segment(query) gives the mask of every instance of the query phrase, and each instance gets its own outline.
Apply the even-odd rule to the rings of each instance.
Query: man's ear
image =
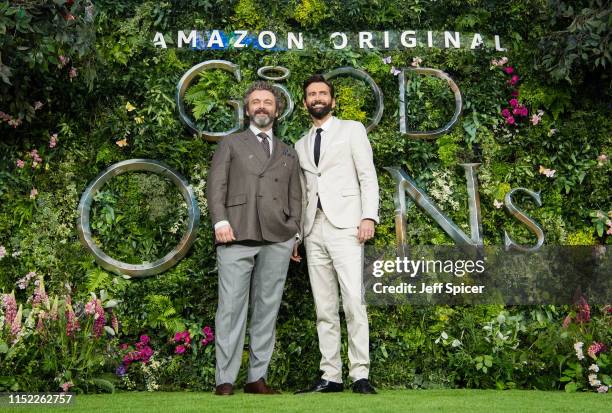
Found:
[[[303,105],[305,109],[308,109],[307,104],[305,99],[303,99]]]
[[[336,106],[336,102],[335,98],[332,98],[331,105],[333,110]]]

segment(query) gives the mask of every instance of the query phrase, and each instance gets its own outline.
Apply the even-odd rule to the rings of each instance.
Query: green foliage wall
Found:
[[[347,65],[367,71],[384,92],[385,112],[380,124],[370,135],[381,188],[381,220],[374,243],[380,246],[395,242],[393,183],[384,166],[398,165],[408,172],[464,230],[468,230],[467,197],[460,162],[482,162],[479,174],[485,243],[502,244],[502,227],[519,243],[534,243],[533,235],[496,205],[510,188],[525,187],[542,193],[543,206],[538,208],[527,200],[519,202],[544,229],[548,244],[610,244],[612,204],[609,193],[611,141],[608,6],[600,1],[561,2],[472,0],[465,1],[229,1],[60,1],[0,2],[0,244],[7,252],[0,260],[0,290],[11,292],[19,278],[32,271],[45,277],[48,292],[61,295],[69,285],[77,299],[102,289],[118,300],[122,342],[147,332],[166,359],[158,375],[165,388],[207,388],[213,381],[214,366],[211,347],[197,357],[173,359],[169,341],[175,332],[185,328],[195,330],[214,321],[217,282],[213,246],[204,193],[207,169],[216,145],[190,135],[179,121],[174,98],[175,87],[182,74],[196,63],[212,59],[226,59],[241,67],[243,79],[240,83],[221,71],[206,73],[190,90],[187,98],[202,127],[222,131],[233,124],[231,109],[222,102],[240,96],[262,65],[281,65],[292,71],[285,84],[296,101],[296,112],[277,128],[277,134],[291,144],[309,128],[309,119],[301,104],[301,82],[311,74]],[[380,386],[437,387],[562,387],[558,367],[573,353],[570,333],[559,338],[560,321],[571,309],[558,307],[510,308],[488,307],[407,307],[371,308],[372,376]],[[76,229],[76,209],[81,192],[97,174],[112,163],[131,158],[159,159],[179,171],[194,187],[203,216],[198,238],[187,258],[162,275],[142,280],[127,280],[101,270],[79,244]],[[332,31],[443,30],[499,35],[508,51],[426,48],[389,51],[310,49],[295,52],[246,50],[202,51],[175,48],[176,30],[236,29],[304,32],[310,38],[325,40]],[[150,260],[173,242],[183,226],[179,198],[153,177],[119,179],[98,197],[92,223],[108,253],[127,260]],[[410,67],[417,57],[421,65],[449,72],[461,89],[465,104],[464,116],[450,133],[435,140],[412,140],[399,133],[398,81],[390,67]],[[318,357],[314,312],[305,265],[291,266],[278,325],[278,341],[269,379],[290,388],[303,385],[317,375]],[[429,78],[414,77],[407,96],[411,129],[432,129],[448,120],[452,96],[444,85]],[[374,103],[368,88],[356,80],[338,79],[337,116],[369,122]],[[408,212],[410,242],[418,244],[452,244],[451,239],[425,215],[413,207]],[[510,126],[501,114],[509,105],[513,89],[530,114]],[[609,322],[589,333],[589,338],[610,342]],[[170,34],[168,50],[153,47],[154,32]],[[514,87],[503,67],[512,66],[520,80]],[[155,199],[157,212],[145,211],[149,196]],[[25,302],[31,290],[17,290],[17,299]],[[494,339],[495,330],[513,339],[501,342]],[[502,67],[491,62],[505,56],[509,62]],[[135,380],[145,383],[145,373]]]

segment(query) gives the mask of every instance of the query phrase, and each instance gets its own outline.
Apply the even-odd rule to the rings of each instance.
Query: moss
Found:
[[[586,229],[581,229],[577,231],[571,232],[567,235],[566,241],[567,245],[594,245],[598,243],[591,228],[584,228]]]
[[[304,27],[309,27],[316,26],[327,17],[327,8],[325,2],[318,0],[302,0],[296,6],[293,17]]]

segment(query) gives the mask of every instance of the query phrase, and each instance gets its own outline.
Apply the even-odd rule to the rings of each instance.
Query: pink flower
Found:
[[[508,103],[510,104],[510,106],[514,108],[517,107],[518,103],[518,100],[515,98],[511,99],[510,99]]]
[[[532,125],[536,125],[541,121],[541,117],[536,114],[533,114],[531,118],[531,121]]]
[[[6,255],[6,248],[4,246],[0,245],[0,260],[4,258]]]
[[[77,77],[78,73],[77,69],[74,67],[72,67],[69,72],[69,77],[71,80],[76,77]]]
[[[598,393],[607,393],[609,388],[608,386],[602,385],[597,388]]]
[[[59,58],[60,63],[58,64],[58,68],[62,68],[62,67],[66,66],[66,65],[70,60],[70,58],[62,55],[60,55]]]
[[[577,307],[578,305],[578,311],[576,317],[576,322],[579,323],[585,323],[590,321],[590,307],[588,303],[584,297],[581,297],[578,302]]]
[[[36,111],[42,108],[43,104],[42,102],[38,101],[37,100],[34,104],[34,110]]]
[[[19,168],[24,168],[25,164],[25,162],[23,160],[19,159],[16,162],[16,166]]]
[[[69,295],[66,299],[66,309],[65,313],[67,322],[66,327],[66,335],[70,337],[74,334],[74,332],[78,331],[80,328],[79,322],[70,303],[70,298]]]
[[[412,61],[411,66],[415,67],[419,67],[423,60],[420,57],[416,56],[418,57],[414,57]]]
[[[32,157],[35,162],[40,163],[42,162],[42,159],[39,154],[37,149],[34,149],[29,153],[31,157]]]
[[[182,354],[184,353],[186,349],[185,346],[181,345],[177,345],[175,349],[175,354]]]
[[[35,272],[31,271],[23,277],[17,281],[17,284],[18,288],[23,290],[26,289],[29,284],[31,279],[35,278],[37,275]]]
[[[60,387],[62,388],[63,392],[68,392],[70,388],[74,386],[72,382],[71,381],[63,383]]]
[[[511,79],[508,82],[509,84],[513,86],[517,84],[520,79],[519,76],[515,75],[513,75]]]
[[[511,94],[512,97],[518,98],[519,95],[519,91],[515,89],[515,90],[512,91]]]
[[[176,332],[174,336],[174,341],[177,342],[181,341],[182,337],[182,333],[178,332]]]
[[[145,345],[147,345],[150,341],[150,339],[148,335],[141,335],[140,338],[140,342]]]
[[[510,111],[506,108],[501,111],[501,115],[506,118],[510,116],[511,116],[511,115]]]
[[[607,155],[602,153],[597,158],[598,166],[602,166],[606,163],[608,159]]]
[[[508,66],[503,69],[506,74],[512,74],[514,72],[514,68],[512,66]]]
[[[49,144],[49,148],[55,148],[57,144],[57,140],[58,134],[56,133],[51,136]]]
[[[588,354],[591,358],[595,359],[597,355],[606,351],[607,351],[607,347],[603,343],[599,342],[593,342],[589,347],[587,351]]]
[[[506,118],[506,122],[511,125],[515,124],[515,120],[513,116],[509,116]]]
[[[32,188],[30,194],[30,199],[35,199],[38,194],[38,192],[36,188]]]
[[[515,107],[512,112],[514,116],[515,115],[520,115],[521,113],[521,108],[517,107]]]
[[[128,348],[128,344],[126,343],[121,343],[119,347],[122,350],[126,350]]]
[[[94,336],[98,338],[101,337],[104,331],[104,326],[106,322],[105,313],[100,300],[96,298],[95,303],[95,310],[94,321],[93,332]]]
[[[92,298],[85,306],[85,312],[87,315],[91,315],[95,313],[95,308],[96,306],[95,299]]]
[[[119,332],[119,325],[117,317],[115,313],[113,312],[112,311],[111,320],[111,326],[115,332],[115,334],[118,334]]]
[[[16,316],[17,312],[17,305],[15,297],[13,292],[10,294],[4,294],[2,297],[2,307],[4,308],[4,312],[5,318],[7,325],[12,325]]]
[[[564,329],[565,328],[568,328],[572,320],[571,314],[570,316],[569,314],[564,320],[562,325]]]
[[[528,116],[528,109],[524,106],[519,110],[521,110],[520,115],[525,117]]]

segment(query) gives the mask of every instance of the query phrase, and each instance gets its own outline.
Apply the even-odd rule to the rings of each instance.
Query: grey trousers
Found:
[[[221,245],[217,247],[217,259],[219,279],[218,296],[218,304],[215,322],[216,344],[216,384],[235,383],[241,363],[246,331],[247,313],[250,304],[250,317],[249,330],[250,340],[247,382],[250,383],[266,377],[275,342],[275,326],[291,254],[295,241],[293,238],[285,242],[254,246],[238,245]]]

